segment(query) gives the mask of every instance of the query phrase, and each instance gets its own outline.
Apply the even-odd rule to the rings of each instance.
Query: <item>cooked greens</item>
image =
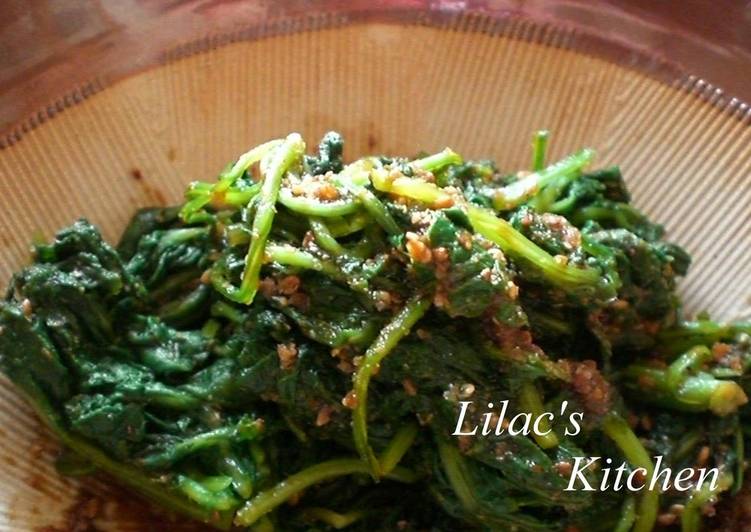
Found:
[[[158,505],[226,530],[233,525],[258,530],[393,530],[648,531],[659,525],[680,525],[685,532],[699,531],[714,502],[741,489],[750,409],[751,324],[688,320],[681,313],[675,280],[687,273],[690,257],[681,248],[662,239],[663,230],[633,206],[618,167],[587,171],[595,153],[587,148],[546,167],[547,132],[534,135],[531,171],[506,174],[489,161],[467,161],[450,149],[416,159],[372,156],[344,164],[342,137],[332,131],[323,137],[316,155],[307,155],[303,138],[296,133],[252,148],[223,170],[216,181],[191,183],[183,206],[145,209],[135,214],[116,249],[105,243],[96,228],[83,219],[58,233],[50,244],[35,246],[33,263],[15,275],[0,309],[0,365],[64,444],[59,470],[72,475],[103,471]],[[716,467],[722,474],[715,490],[592,491],[566,489],[575,457],[606,457],[654,475],[657,455],[671,468]],[[504,401],[509,415],[582,412],[580,431],[569,432],[564,418],[542,419],[542,434],[510,434],[491,405]],[[492,417],[501,429],[473,436],[453,436],[460,415],[467,429],[489,423]],[[585,474],[597,486],[604,472],[593,468]]]

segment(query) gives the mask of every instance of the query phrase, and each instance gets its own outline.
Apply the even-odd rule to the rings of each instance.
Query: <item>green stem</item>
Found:
[[[184,195],[187,200],[190,200],[198,198],[202,198],[213,190],[215,184],[199,181],[196,181],[189,183],[188,187],[185,192]]]
[[[287,244],[267,244],[265,252],[265,258],[264,262],[275,262],[279,264],[318,271],[322,271],[325,269],[324,262],[310,253]]]
[[[274,139],[253,148],[239,157],[236,162],[226,174],[221,175],[214,191],[221,192],[228,190],[231,185],[253,164],[259,161],[272,150],[278,147],[283,143],[282,139]]]
[[[706,348],[689,351],[689,357],[681,357],[672,365],[666,369],[655,368],[647,365],[635,364],[626,368],[624,373],[627,378],[626,385],[637,392],[642,400],[649,403],[660,404],[666,407],[684,411],[695,412],[710,411],[719,416],[725,416],[736,412],[739,407],[747,403],[748,399],[742,387],[736,381],[719,379],[710,373],[702,371],[692,375],[685,375],[686,365],[695,362],[694,354]]]
[[[636,519],[636,499],[632,496],[627,496],[621,508],[621,516],[615,527],[613,532],[630,532]]]
[[[234,522],[236,526],[245,527],[252,525],[260,518],[305,489],[323,481],[347,475],[366,474],[370,471],[368,466],[356,457],[347,459],[334,459],[314,465],[288,477],[272,488],[263,491],[249,501],[236,514]],[[398,467],[387,477],[402,482],[413,482],[416,478],[410,471]]]
[[[32,379],[25,379],[17,384],[39,417],[57,436],[63,445],[79,456],[83,457],[95,468],[112,476],[126,486],[132,489],[157,505],[224,530],[229,530],[231,523],[231,513],[212,511],[198,506],[182,495],[167,483],[143,473],[138,469],[112,459],[104,452],[84,439],[70,433],[63,428],[62,421],[56,411],[52,408],[46,395]]]
[[[364,516],[364,512],[355,510],[345,513],[340,513],[326,508],[318,507],[312,507],[303,510],[303,516],[307,519],[321,521],[333,528],[339,530],[347,527],[359,520]]]
[[[189,227],[187,228],[172,229],[164,231],[157,245],[157,252],[160,252],[171,246],[175,246],[192,240],[201,237],[207,236],[210,232],[210,227]]]
[[[232,510],[238,506],[240,502],[234,497],[226,489],[216,492],[209,489],[201,483],[183,475],[177,475],[177,486],[187,497],[203,507],[215,511],[223,511]]]
[[[224,317],[236,324],[242,323],[246,316],[236,307],[223,301],[216,301],[211,307],[210,312],[213,317]]]
[[[294,196],[291,191],[285,188],[280,191],[279,198],[279,202],[290,210],[307,216],[328,217],[336,217],[351,214],[359,210],[359,206],[356,201],[349,199],[343,199],[327,202],[323,202],[310,198],[302,196]]]
[[[367,415],[367,400],[369,383],[373,373],[382,361],[410,331],[416,322],[426,313],[430,306],[430,299],[426,297],[415,296],[407,302],[403,309],[386,325],[372,345],[368,349],[365,354],[354,378],[354,392],[357,403],[353,413],[353,434],[356,448],[362,460],[369,465],[370,471],[374,478],[380,477],[383,473],[378,460],[368,442]]]
[[[362,230],[371,222],[370,216],[363,212],[359,212],[347,217],[341,217],[331,218],[327,220],[327,225],[332,235],[336,238],[345,237]]]
[[[279,304],[279,310],[296,322],[302,333],[309,338],[319,343],[333,347],[338,347],[348,344],[359,346],[370,343],[378,332],[376,321],[366,321],[359,327],[348,327],[342,328],[334,324],[299,311],[292,306]],[[272,299],[271,304],[278,306]]]
[[[740,426],[736,428],[735,439],[736,468],[731,494],[735,495],[742,489],[743,485],[745,465],[745,453],[744,446],[745,448],[744,436],[742,428]]]
[[[418,428],[416,424],[412,423],[401,428],[390,442],[386,448],[382,453],[379,460],[382,475],[387,475],[395,468],[412,445],[418,434]]]
[[[265,262],[275,262],[279,264],[300,268],[318,271],[327,275],[335,280],[346,283],[347,281],[346,275],[331,261],[319,258],[308,252],[302,250],[290,245],[282,244],[270,244],[266,246]]]
[[[697,345],[710,346],[716,342],[725,341],[731,341],[740,333],[751,334],[751,323],[740,322],[729,324],[720,323],[709,320],[682,321],[675,326],[660,332],[658,338],[658,344],[661,350],[671,354],[681,353]]]
[[[395,235],[402,232],[398,225],[385,206],[370,190],[363,187],[356,192],[356,194],[362,205],[368,213],[388,234]]]
[[[299,249],[293,246],[285,244],[268,244],[266,248],[265,258],[265,262],[274,262],[279,264],[321,272],[336,281],[346,285],[355,292],[371,297],[367,281],[358,276],[349,275],[337,266],[333,261],[323,258],[319,258],[311,253]]]
[[[711,358],[711,352],[707,346],[696,346],[677,358],[668,368],[665,376],[665,380],[668,387],[675,389],[686,380],[689,371],[699,369],[703,363]]]
[[[239,303],[250,304],[253,300],[258,289],[260,272],[264,259],[264,253],[266,242],[272,226],[276,209],[275,205],[277,200],[281,184],[282,177],[290,166],[300,159],[305,149],[305,145],[299,134],[293,133],[277,148],[267,165],[263,165],[265,170],[263,183],[255,216],[252,226],[252,238],[245,261],[245,267],[239,289],[226,282],[216,282],[212,275],[215,288],[228,298]]]
[[[439,441],[438,448],[442,466],[448,480],[459,501],[464,509],[469,515],[473,515],[479,510],[482,505],[477,499],[475,495],[475,486],[470,474],[465,465],[463,457],[455,447],[445,442]]]
[[[381,191],[406,197],[431,205],[453,205],[453,199],[451,195],[433,183],[420,178],[413,178],[402,176],[392,178],[385,169],[374,169],[371,173],[371,178],[374,188]]]
[[[447,147],[442,151],[411,162],[410,165],[414,168],[434,172],[439,170],[447,166],[452,165],[462,164],[463,160],[461,156],[449,148]]]
[[[226,192],[222,204],[225,205],[230,205],[238,208],[246,206],[261,190],[263,184],[257,183],[249,187],[241,189],[231,189]]]
[[[541,330],[548,334],[554,334],[564,336],[573,336],[574,332],[573,324],[565,320],[535,309],[525,309],[531,323],[538,326],[540,330]]]
[[[187,269],[178,272],[162,280],[159,285],[152,289],[148,295],[150,300],[159,302],[171,300],[175,292],[183,290],[185,286],[201,276],[201,272],[197,270]]]
[[[258,161],[283,142],[278,138],[255,147],[239,157],[235,164],[228,168],[219,175],[218,182],[212,185],[199,182],[191,183],[186,194],[187,201],[180,212],[180,217],[187,223],[203,221],[206,215],[200,211],[212,201],[220,200],[224,201],[224,197],[231,187],[251,165]],[[242,198],[235,197],[234,201],[238,201]]]
[[[170,301],[163,305],[157,310],[157,314],[162,320],[171,325],[181,326],[190,322],[197,316],[199,316],[210,296],[211,288],[207,285],[201,284],[192,291],[181,298]]]
[[[237,426],[220,428],[210,431],[182,440],[165,451],[160,453],[147,456],[141,461],[146,468],[164,468],[189,455],[207,448],[221,445],[231,440],[245,441],[254,439],[260,434],[263,425],[258,420],[242,419]]]
[[[220,470],[232,479],[232,485],[235,492],[244,499],[249,499],[253,492],[253,482],[251,474],[238,458],[232,455],[228,449],[229,445],[224,447],[223,452],[224,456],[220,459],[219,466]]]
[[[605,433],[618,447],[629,462],[638,468],[643,468],[647,473],[645,491],[642,495],[638,506],[638,510],[633,532],[650,532],[654,526],[659,508],[659,490],[648,490],[648,485],[654,474],[654,467],[650,457],[638,438],[631,429],[626,421],[616,413],[611,413],[605,417],[602,423],[602,428]]]
[[[711,489],[711,485],[708,481],[700,489],[693,492],[685,506],[683,513],[681,515],[681,532],[700,532],[702,529],[702,507],[711,501],[721,492],[729,488],[732,484],[732,475],[724,474],[721,475],[715,490]]]
[[[535,132],[533,139],[533,149],[532,168],[534,172],[538,172],[544,169],[547,147],[549,136],[549,131],[545,130],[540,130]]]
[[[589,292],[606,299],[615,295],[615,290],[613,286],[606,283],[598,270],[590,267],[581,268],[571,265],[564,265],[558,262],[548,253],[517,230],[507,221],[496,216],[492,211],[474,206],[468,206],[467,211],[470,220],[476,231],[484,237],[499,246],[503,251],[516,258],[525,260],[539,270],[549,282],[569,293]]]
[[[551,182],[563,177],[577,175],[594,157],[594,150],[584,149],[538,172],[533,173],[495,191],[493,199],[493,207],[497,210],[501,211],[514,209],[528,200]]]
[[[670,458],[671,463],[680,463],[687,457],[690,452],[692,452],[703,438],[703,431],[699,429],[691,429],[690,431],[684,434],[671,451]]]
[[[311,217],[309,223],[317,244],[325,251],[335,257],[345,256],[347,253],[343,246],[339,244],[328,228],[326,224],[321,218]]]
[[[539,419],[538,425],[542,433],[547,432],[547,434],[538,434],[533,431],[533,437],[540,447],[544,449],[550,449],[558,446],[559,442],[556,434],[552,430],[550,420],[546,417],[542,417],[545,413],[545,411],[540,393],[536,386],[533,382],[525,382],[520,389],[519,397],[520,405],[523,410],[532,414],[533,419]]]
[[[211,525],[221,529],[229,529],[231,514],[217,514],[215,511],[200,507],[179,496],[167,485],[143,474],[133,467],[126,466],[111,459],[96,447],[75,436],[58,433],[61,440],[66,446],[85,457],[98,469],[112,475],[121,482],[152,501],[156,504]]]

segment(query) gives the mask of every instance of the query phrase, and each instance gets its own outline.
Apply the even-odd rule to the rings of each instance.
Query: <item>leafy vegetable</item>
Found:
[[[225,168],[214,182],[191,182],[183,206],[138,210],[116,249],[105,243],[94,226],[82,219],[34,250],[34,262],[16,274],[0,307],[0,366],[68,449],[58,468],[70,475],[104,471],[158,505],[225,530],[233,526],[264,530],[398,530],[649,531],[659,524],[680,524],[685,532],[699,531],[712,503],[741,489],[749,437],[747,396],[751,391],[751,325],[683,317],[675,282],[687,272],[691,258],[678,246],[663,240],[664,230],[632,206],[620,169],[586,170],[595,153],[587,148],[546,167],[547,131],[534,134],[531,171],[505,175],[488,161],[466,161],[450,148],[417,159],[369,156],[345,165],[341,135],[327,132],[314,155],[305,155],[305,142],[297,133],[254,147]],[[711,465],[722,471],[717,487],[687,491],[566,490],[576,457],[599,456],[645,472],[645,482],[657,474],[654,455],[672,468]],[[506,431],[513,417],[538,419],[539,434]],[[579,431],[570,432],[566,416],[547,419],[543,413],[583,412]],[[605,472],[593,468],[583,477],[597,486]]]

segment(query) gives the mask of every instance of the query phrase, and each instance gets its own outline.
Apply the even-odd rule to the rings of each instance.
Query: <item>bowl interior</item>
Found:
[[[492,20],[476,17],[443,27],[378,23],[345,25],[233,43],[175,59],[121,81],[63,111],[0,153],[0,247],[0,280],[3,284],[28,257],[28,242],[84,216],[98,224],[113,242],[136,207],[179,202],[187,181],[210,178],[247,147],[296,129],[312,144],[329,128],[343,132],[349,159],[367,153],[415,153],[450,146],[467,157],[495,158],[502,169],[513,171],[530,166],[530,134],[541,127],[552,130],[551,160],[585,145],[597,149],[597,165],[620,164],[638,206],[667,227],[670,238],[684,246],[695,257],[691,272],[681,285],[689,311],[705,310],[722,319],[745,313],[751,291],[751,223],[751,129],[733,101],[727,102],[688,77],[671,87],[625,64],[617,64],[574,50],[575,35],[555,28],[524,23],[498,26]],[[26,530],[48,525],[64,527],[99,504],[96,525],[103,529],[138,530],[159,526],[145,513],[90,494],[106,488],[106,482],[61,479],[51,466],[56,449],[21,398],[4,379],[0,384],[0,528]]]

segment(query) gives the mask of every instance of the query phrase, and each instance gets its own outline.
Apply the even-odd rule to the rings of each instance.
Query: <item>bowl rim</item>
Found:
[[[615,18],[629,30],[657,41],[672,29],[650,23],[616,8],[611,2],[582,3],[575,1],[544,0],[529,5],[508,0],[490,3],[480,0],[457,1],[445,0],[388,0],[381,2],[328,0],[303,8],[291,1],[278,2],[273,10],[248,22],[237,23],[232,16],[238,8],[233,3],[218,16],[208,30],[191,30],[195,13],[187,14],[184,7],[195,4],[197,0],[187,0],[180,10],[167,11],[159,25],[172,24],[164,37],[154,47],[147,44],[152,28],[148,27],[112,33],[95,46],[72,44],[70,53],[79,54],[90,66],[74,73],[69,86],[50,99],[46,94],[59,79],[63,64],[52,64],[47,71],[39,73],[36,86],[21,104],[12,90],[0,98],[0,151],[22,140],[24,135],[69,108],[128,77],[225,46],[238,42],[265,39],[288,34],[334,29],[352,25],[385,24],[431,27],[447,31],[479,32],[563,49],[599,58],[639,72],[698,98],[742,121],[751,124],[751,106],[742,99],[730,94],[671,58],[671,49],[645,46],[616,34],[594,31]],[[124,64],[110,59],[127,53],[139,59]],[[215,6],[198,16],[208,20]],[[674,39],[675,46],[685,45],[689,40]]]

